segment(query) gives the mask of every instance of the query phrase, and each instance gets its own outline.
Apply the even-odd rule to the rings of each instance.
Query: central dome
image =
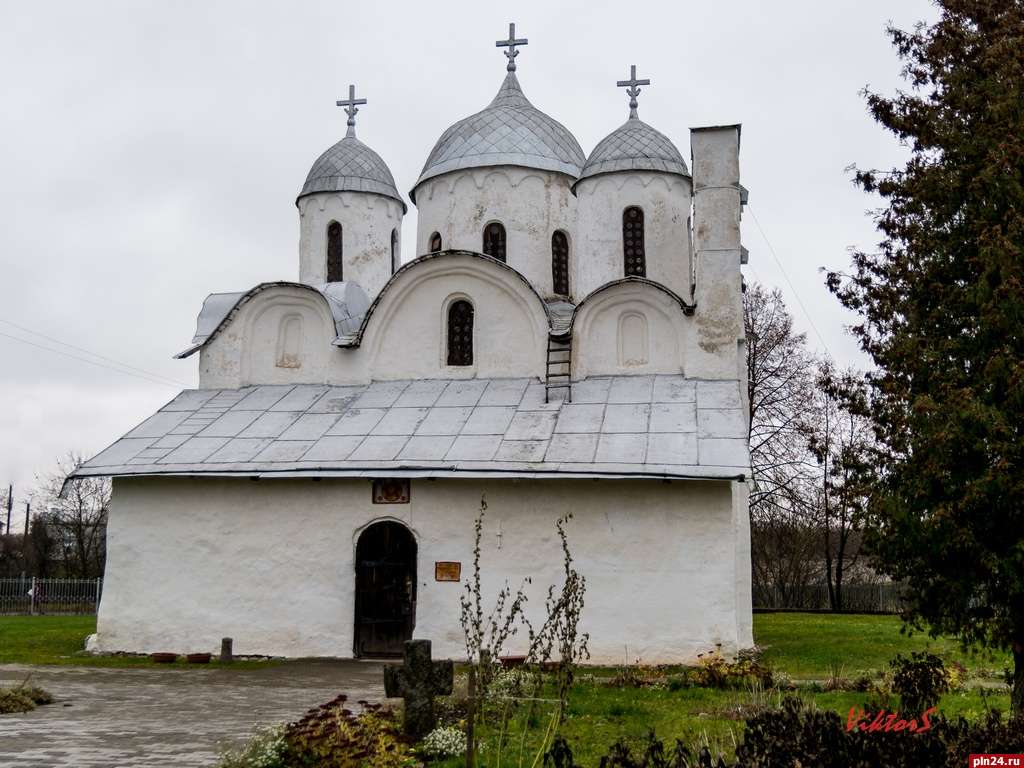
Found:
[[[415,190],[423,181],[454,170],[503,165],[511,165],[560,172],[575,178],[579,176],[586,158],[577,140],[564,126],[532,105],[524,95],[514,72],[509,72],[493,101],[483,110],[456,123],[446,130],[434,146],[410,195],[415,203]]]

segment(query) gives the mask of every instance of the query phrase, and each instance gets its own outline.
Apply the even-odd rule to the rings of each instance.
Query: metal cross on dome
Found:
[[[509,36],[507,40],[502,40],[496,41],[496,47],[505,47],[509,49],[503,52],[508,59],[507,71],[512,72],[516,71],[515,57],[519,56],[519,52],[515,46],[523,46],[528,44],[528,40],[524,38],[522,39],[516,39],[515,34],[515,23],[509,23]]]
[[[355,86],[350,83],[349,90],[349,95],[348,99],[338,100],[335,106],[344,107],[348,116],[347,125],[348,127],[346,136],[355,137],[355,117],[359,110],[357,105],[363,105],[367,104],[366,98],[360,99],[355,99]]]
[[[637,98],[641,91],[638,86],[643,85],[650,85],[650,79],[642,79],[638,80],[636,77],[636,65],[631,65],[630,80],[625,80],[617,81],[617,87],[627,87],[627,93],[630,97],[629,107],[630,105],[630,119],[638,119],[637,109],[638,105]]]

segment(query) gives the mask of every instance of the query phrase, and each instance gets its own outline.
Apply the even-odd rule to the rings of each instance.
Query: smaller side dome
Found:
[[[397,189],[393,176],[383,159],[373,150],[350,133],[326,151],[315,161],[297,198],[317,193],[349,191],[374,193],[394,199],[402,205],[403,213],[407,212],[407,206]]]
[[[588,158],[574,187],[583,179],[601,174],[623,171],[640,170],[655,171],[674,174],[690,178],[690,173],[682,155],[669,138],[635,116],[631,118],[599,142]]]

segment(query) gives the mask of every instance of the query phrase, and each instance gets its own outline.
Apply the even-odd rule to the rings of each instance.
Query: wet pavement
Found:
[[[17,685],[31,674],[31,684],[47,689],[57,701],[25,714],[0,715],[0,767],[10,768],[206,768],[215,764],[221,746],[242,744],[256,725],[290,721],[343,692],[351,700],[383,701],[382,665],[371,662],[317,660],[289,662],[261,668],[114,669],[108,668],[0,665],[0,686]]]

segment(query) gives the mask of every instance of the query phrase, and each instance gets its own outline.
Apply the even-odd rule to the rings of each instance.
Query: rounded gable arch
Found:
[[[550,326],[546,305],[530,284],[515,270],[493,258],[472,251],[444,251],[422,256],[400,268],[373,301],[350,345],[364,347],[372,378],[503,376],[539,375],[543,368],[543,352]],[[435,321],[448,299],[455,294],[468,298],[479,311],[475,328],[476,360],[470,371],[445,365],[442,354],[445,329]]]
[[[239,310],[237,318],[242,332],[240,343],[239,371],[242,384],[289,383],[319,383],[326,380],[336,332],[332,313],[322,294],[314,289],[304,290],[292,285],[261,292]]]
[[[642,278],[631,277],[607,283],[591,293],[578,304],[573,313],[571,323],[574,355],[573,370],[574,378],[602,375],[620,375],[662,373],[682,373],[685,364],[684,355],[687,316],[693,309],[681,297],[658,283]]]

